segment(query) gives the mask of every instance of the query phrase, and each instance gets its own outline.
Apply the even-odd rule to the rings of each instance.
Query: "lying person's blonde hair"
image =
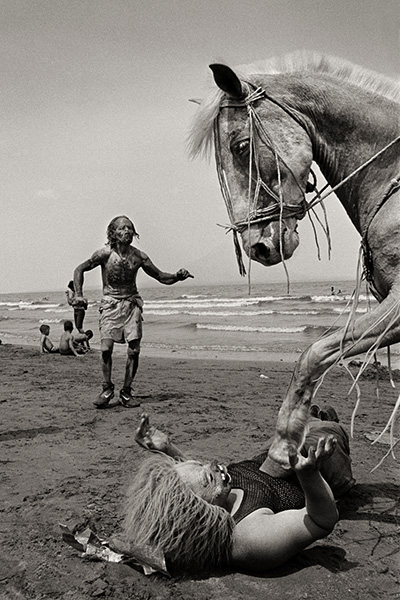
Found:
[[[230,514],[223,508],[210,504],[198,496],[182,481],[175,468],[176,460],[164,455],[155,455],[144,461],[127,492],[126,515],[124,526],[126,541],[133,547],[142,548],[147,545],[164,553],[168,567],[188,571],[209,569],[226,565],[229,561],[232,545],[232,537],[234,522]]]

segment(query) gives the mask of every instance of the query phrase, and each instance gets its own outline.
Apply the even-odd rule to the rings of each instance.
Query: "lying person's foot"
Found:
[[[123,406],[127,408],[131,408],[140,406],[140,402],[139,402],[133,398],[131,391],[131,389],[128,390],[124,388],[120,390],[119,397],[119,403]]]
[[[321,408],[315,404],[310,406],[310,416],[317,418],[323,421],[328,421],[339,422],[339,418],[336,411],[334,407],[330,405],[325,405]]]
[[[99,396],[94,402],[94,406],[97,408],[103,408],[108,405],[110,401],[114,396],[114,384],[103,383],[103,390],[101,394]]]
[[[310,416],[314,417],[315,418],[319,418],[320,412],[320,408],[318,405],[314,404],[310,406]]]
[[[328,421],[339,422],[339,418],[337,413],[334,407],[330,405],[324,405],[320,410],[319,414],[319,418],[323,421]]]
[[[146,413],[142,413],[140,424],[136,431],[135,440],[139,445],[148,450],[155,451],[166,452],[169,445],[169,436],[150,424],[149,417]]]

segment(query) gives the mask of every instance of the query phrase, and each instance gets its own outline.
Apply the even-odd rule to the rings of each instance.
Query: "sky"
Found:
[[[116,215],[125,214],[132,219],[141,237],[138,245],[162,271],[173,272],[184,266],[195,275],[194,284],[222,283],[243,284],[235,262],[232,238],[218,224],[229,223],[212,160],[189,159],[186,139],[197,107],[188,98],[202,98],[210,81],[209,63],[219,61],[234,67],[303,49],[324,52],[399,79],[400,67],[400,3],[395,0],[0,0],[1,77],[0,194],[1,277],[0,293],[64,290],[76,266],[105,244],[107,223]],[[291,280],[327,280],[354,279],[360,239],[335,196],[328,197],[327,208],[332,240],[332,256],[329,262],[324,239],[320,238],[322,258],[319,262],[311,228],[306,218],[299,225],[301,244],[287,265]],[[282,265],[267,268],[252,263],[252,281],[262,283],[286,281]],[[100,286],[100,269],[86,274],[86,286]],[[139,286],[152,284],[152,279],[140,273]]]

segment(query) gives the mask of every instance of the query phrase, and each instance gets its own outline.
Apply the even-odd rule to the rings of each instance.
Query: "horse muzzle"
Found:
[[[266,225],[262,223],[258,224],[253,224],[250,228],[246,229],[241,232],[242,241],[244,250],[249,257],[265,266],[272,266],[290,258],[293,254],[299,244],[299,236],[297,232],[297,220],[293,218],[270,222]]]

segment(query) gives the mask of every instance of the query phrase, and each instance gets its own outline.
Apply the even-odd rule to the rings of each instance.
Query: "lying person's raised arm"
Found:
[[[176,459],[186,459],[186,457],[175,444],[171,443],[169,436],[152,425],[150,423],[148,414],[142,413],[140,424],[135,434],[135,441],[144,448],[153,452],[159,452]]]
[[[299,510],[289,510],[275,514],[268,508],[262,508],[255,511],[238,523],[234,532],[234,540],[232,552],[232,561],[235,566],[246,569],[261,571],[265,571],[279,566],[315,541],[329,535],[338,519],[338,514],[335,501],[331,489],[320,474],[319,469],[324,459],[332,454],[336,442],[330,437],[320,439],[315,450],[310,448],[307,456],[303,457],[295,452],[290,454],[290,463],[297,475],[303,489],[306,501],[306,507]]]

